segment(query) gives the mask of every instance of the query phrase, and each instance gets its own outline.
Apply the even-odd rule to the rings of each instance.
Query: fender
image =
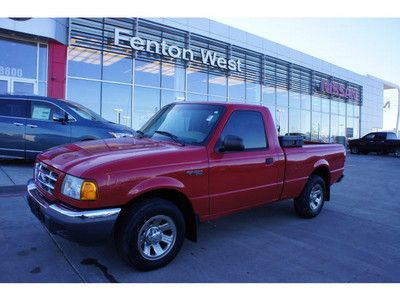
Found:
[[[130,190],[129,189],[128,195],[129,199],[135,198],[143,194],[154,190],[165,189],[172,189],[178,191],[186,196],[187,195],[183,192],[185,185],[177,179],[169,177],[159,176],[161,177],[153,177],[140,182],[140,183],[135,186]]]
[[[327,160],[325,159],[319,159],[321,160],[316,161],[313,166],[313,173],[317,168],[321,167],[325,167],[329,169],[327,170],[330,170],[330,166]]]

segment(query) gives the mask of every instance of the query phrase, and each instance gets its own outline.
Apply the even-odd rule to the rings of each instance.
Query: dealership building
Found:
[[[334,142],[343,137],[352,138],[383,128],[384,90],[399,89],[396,85],[369,75],[361,75],[274,42],[208,19],[196,18],[17,18],[0,18],[0,94],[35,94],[58,98],[65,98],[82,104],[109,120],[138,129],[156,112],[166,104],[177,101],[210,101],[257,104],[267,106],[273,115],[280,135],[302,133],[312,140]]]

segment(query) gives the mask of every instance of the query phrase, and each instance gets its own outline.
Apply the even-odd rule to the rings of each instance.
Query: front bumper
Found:
[[[91,243],[109,238],[112,234],[115,223],[121,210],[120,208],[116,208],[95,210],[82,210],[74,209],[58,203],[51,203],[40,193],[32,180],[30,180],[27,185],[28,194],[26,198],[32,212],[48,229],[52,233],[57,234],[67,239],[83,243]]]

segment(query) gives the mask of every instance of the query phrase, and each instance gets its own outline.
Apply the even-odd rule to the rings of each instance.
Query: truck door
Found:
[[[33,100],[31,104],[30,116],[27,120],[26,129],[26,154],[27,158],[33,158],[42,151],[61,144],[70,143],[71,139],[71,127],[69,122],[62,120],[66,113],[59,107],[47,101]]]
[[[278,167],[274,160],[279,154],[269,148],[265,128],[265,123],[263,119],[263,115],[258,111],[246,110],[235,110],[230,116],[215,146],[214,150],[210,155],[209,183],[210,197],[210,213],[213,214],[223,213],[236,210],[241,208],[254,206],[278,199],[280,191],[278,184]],[[239,151],[222,152],[218,150],[227,136],[239,138],[243,141],[244,151]]]
[[[25,133],[26,119],[28,107],[28,101],[21,99],[9,99],[0,99],[0,157],[25,159],[25,142],[24,137]]]

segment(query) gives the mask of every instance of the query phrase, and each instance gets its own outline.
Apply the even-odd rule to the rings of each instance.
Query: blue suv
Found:
[[[129,127],[113,123],[104,119],[92,111],[79,104],[69,101],[37,96],[22,96],[0,95],[0,158],[29,159],[33,159],[41,152],[54,146],[72,142],[119,137],[133,136],[135,132]]]

